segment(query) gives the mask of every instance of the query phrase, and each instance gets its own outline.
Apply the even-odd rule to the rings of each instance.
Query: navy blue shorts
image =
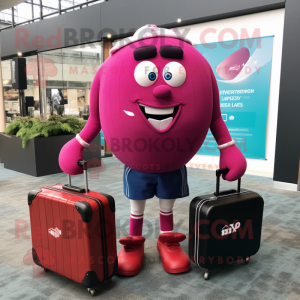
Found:
[[[189,189],[187,181],[187,172],[186,165],[177,170],[169,172],[163,173],[152,173],[154,174],[140,172],[132,169],[125,165],[124,172],[123,180],[124,188],[124,192],[125,196],[132,200],[144,200],[152,198],[156,195],[158,198],[165,199],[172,199],[185,197],[189,195]]]

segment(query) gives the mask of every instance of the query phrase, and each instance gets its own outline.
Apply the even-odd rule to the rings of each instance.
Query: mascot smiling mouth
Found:
[[[145,104],[139,104],[139,107],[143,115],[154,128],[160,131],[162,131],[168,128],[171,124],[177,115],[180,107],[179,105],[171,107],[161,108],[156,108],[144,105]]]

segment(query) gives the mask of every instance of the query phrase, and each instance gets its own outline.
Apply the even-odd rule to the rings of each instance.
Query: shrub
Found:
[[[79,119],[79,118],[71,116],[63,116],[53,115],[46,119],[38,117],[34,118],[26,117],[18,117],[13,120],[6,128],[5,133],[9,135],[15,135],[20,137],[22,141],[22,147],[25,148],[27,141],[36,137],[45,137],[58,135],[73,134],[78,134],[84,127],[87,122]]]

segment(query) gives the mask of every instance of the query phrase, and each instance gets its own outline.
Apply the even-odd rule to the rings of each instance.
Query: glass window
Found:
[[[33,6],[33,11],[34,15],[33,17],[34,19],[38,18],[37,22],[38,20],[39,22],[40,16],[40,10],[39,1],[34,1],[33,0],[34,5]],[[35,2],[39,2],[38,3],[38,6],[37,3],[35,5]]]
[[[61,3],[62,9],[64,9],[75,6],[75,5],[82,4],[86,2],[86,0],[62,0]]]
[[[23,92],[25,93],[25,97],[33,97],[34,99],[34,114],[35,116],[40,114],[40,97],[39,92],[40,94],[39,87],[39,72],[38,68],[37,55],[33,55],[33,56],[24,57],[26,58],[26,64],[27,84],[27,89]]]
[[[62,60],[61,49],[57,49],[55,50],[49,51],[38,54],[39,81],[40,92],[41,102],[42,109],[41,110],[43,114],[63,114],[63,110],[64,100],[62,91],[64,87],[63,85],[62,64],[63,66]],[[60,93],[54,93],[54,89],[56,91],[60,90]],[[58,96],[55,95],[58,94]]]
[[[42,18],[51,18],[59,15],[59,0],[33,0],[32,4],[30,0],[29,0],[18,4],[13,7],[14,11],[14,22],[16,26],[24,25],[34,21],[35,22],[40,21],[41,13],[42,8]],[[97,4],[106,0],[94,0],[93,2],[89,3],[90,0],[61,0],[61,4],[62,14],[89,6]],[[12,8],[11,8],[0,11],[0,29],[10,28],[12,25]],[[40,2],[42,2],[42,7],[41,9]]]
[[[62,0],[61,3],[61,8],[64,9],[74,6],[73,2],[75,1],[71,0]]]
[[[2,66],[3,89],[4,93],[4,103],[7,119],[9,121],[6,122],[8,123],[12,120],[14,116],[18,115],[20,113],[19,100],[19,95],[18,90],[12,89],[11,76],[11,68],[10,64],[11,60],[6,60],[1,62]]]
[[[42,4],[43,6],[43,17],[47,18],[56,16],[58,15],[58,10],[59,6],[58,0],[43,0]],[[53,13],[57,13],[57,14],[52,15],[48,17],[47,16],[48,14],[52,14]]]
[[[100,42],[90,44],[62,49],[63,65],[63,76],[64,86],[68,92],[68,104],[65,105],[65,114],[75,114],[83,115],[87,114],[89,110],[89,97],[91,84],[96,73],[102,62],[102,51]]]
[[[96,73],[102,62],[102,50],[100,42],[90,44],[60,49],[44,52],[38,55],[40,74],[40,86],[42,101],[47,101],[47,113],[60,113],[62,109],[60,106],[64,105],[64,114],[69,115],[75,115],[80,117],[87,118],[89,114],[89,97],[91,84]]]
[[[91,85],[96,73],[102,62],[102,43],[99,42],[90,44],[54,50],[49,51],[38,54],[39,74],[41,105],[46,102],[47,114],[56,113],[54,114],[74,115],[86,120],[89,118],[90,91]],[[111,156],[110,151],[105,142],[101,131],[101,148],[102,155]]]
[[[26,57],[27,88],[25,91],[25,97],[34,97],[34,116],[39,115],[41,111],[44,116],[52,114],[70,115],[74,115],[86,120],[89,116],[90,90],[93,79],[103,60],[102,43],[99,42],[90,44],[42,52],[37,55]],[[2,61],[2,70],[5,104],[5,109],[10,120],[19,113],[19,95],[17,90],[12,89],[10,60]],[[105,155],[109,155],[110,150],[105,145],[103,134],[101,134],[102,153],[105,149]]]
[[[57,0],[43,0],[42,3],[42,5],[46,7],[50,7],[54,9],[58,9],[59,7],[59,1]]]
[[[31,4],[23,2],[19,4],[14,7],[14,16],[15,24],[22,23],[31,20],[32,18]]]
[[[12,10],[10,9],[6,9],[0,12],[0,28],[5,28],[3,27],[11,26],[12,24]]]
[[[20,113],[19,104],[19,94],[18,90],[12,89],[11,76],[11,60],[6,60],[1,62],[2,66],[3,87],[4,91],[4,100],[5,108],[8,117],[12,117],[12,115],[16,115]],[[26,57],[27,88],[24,92],[26,97],[34,97],[34,115],[39,115],[40,113],[39,80],[38,82],[38,78],[37,55],[35,55]]]
[[[10,64],[10,60],[5,60],[1,62],[2,66],[2,74],[3,82],[3,86],[6,87],[10,86],[11,88],[11,73]]]

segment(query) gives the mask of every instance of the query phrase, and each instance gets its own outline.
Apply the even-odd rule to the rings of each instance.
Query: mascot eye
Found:
[[[166,72],[164,75],[165,80],[170,80],[172,77],[172,73],[170,72]]]
[[[148,76],[151,81],[155,81],[156,79],[156,74],[154,72],[150,72]]]
[[[171,86],[174,87],[178,87],[182,85],[185,82],[186,78],[186,71],[185,69],[180,63],[176,62],[169,62],[164,68],[163,73],[163,77],[166,83]]]
[[[155,64],[149,61],[143,61],[136,66],[134,74],[135,79],[138,84],[144,87],[148,87],[154,84],[157,79],[158,71],[158,70]]]

